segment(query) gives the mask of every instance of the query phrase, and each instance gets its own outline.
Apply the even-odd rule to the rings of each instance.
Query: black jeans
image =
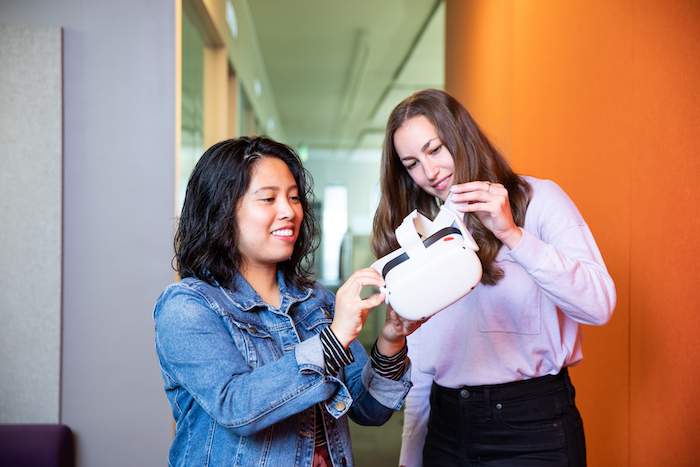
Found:
[[[430,397],[431,409],[423,458],[424,467],[486,466],[490,467],[517,466],[586,466],[585,443],[582,420],[574,402],[575,392],[565,367],[557,376],[546,376],[524,381],[488,386],[466,387],[455,389],[445,388],[433,383]]]

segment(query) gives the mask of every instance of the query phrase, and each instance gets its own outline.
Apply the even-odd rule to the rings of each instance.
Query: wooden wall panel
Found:
[[[204,47],[204,54],[203,125],[203,141],[205,150],[215,144],[228,138],[229,134],[229,95],[229,72],[228,59],[225,47]]]

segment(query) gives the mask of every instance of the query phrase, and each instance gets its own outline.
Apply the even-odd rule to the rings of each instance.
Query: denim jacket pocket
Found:
[[[305,339],[313,335],[320,333],[322,327],[330,325],[333,317],[329,310],[328,310],[323,305],[309,310],[300,318],[298,325],[303,327],[307,334],[304,338]]]
[[[237,347],[248,363],[253,368],[257,368],[281,357],[282,353],[277,347],[275,341],[268,330],[260,324],[252,321],[241,321],[229,318],[234,328],[232,331],[232,336]]]

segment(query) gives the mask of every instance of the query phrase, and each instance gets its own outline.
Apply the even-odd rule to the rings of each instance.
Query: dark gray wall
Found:
[[[171,0],[21,0],[0,0],[0,24],[63,26],[64,112],[63,320],[61,388],[61,422],[73,428],[77,439],[78,466],[165,466],[172,433],[171,413],[165,397],[153,344],[152,306],[161,290],[174,279],[171,267],[175,186],[175,2]]]

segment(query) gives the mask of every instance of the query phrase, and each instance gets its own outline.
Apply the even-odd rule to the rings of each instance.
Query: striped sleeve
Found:
[[[342,346],[335,335],[329,327],[325,327],[320,333],[326,367],[326,374],[332,376],[336,376],[341,368],[354,362],[354,358],[351,352]]]
[[[409,363],[407,356],[408,349],[407,345],[404,345],[403,349],[393,356],[389,357],[383,355],[378,351],[376,341],[370,355],[372,365],[376,372],[385,378],[397,381],[404,375]]]

